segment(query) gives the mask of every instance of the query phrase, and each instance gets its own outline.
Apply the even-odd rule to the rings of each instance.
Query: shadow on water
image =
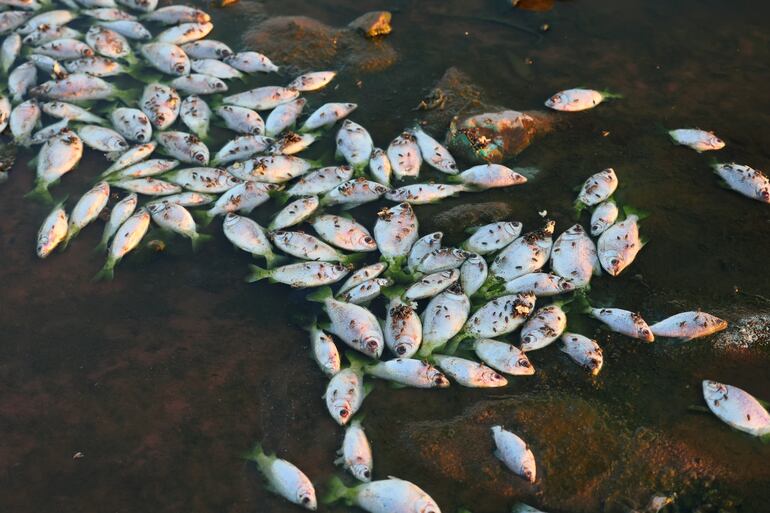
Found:
[[[623,93],[626,98],[585,113],[562,117],[563,125],[525,150],[515,164],[542,170],[526,186],[459,197],[417,209],[422,231],[447,230],[446,244],[461,242],[464,214],[448,221],[437,215],[459,205],[495,203],[495,211],[534,227],[545,209],[563,231],[574,221],[573,190],[588,174],[613,165],[620,178],[619,201],[651,212],[641,227],[652,240],[627,274],[595,281],[592,301],[641,311],[648,320],[699,307],[734,322],[769,309],[757,296],[770,297],[770,275],[764,269],[770,249],[770,210],[720,188],[705,156],[670,144],[662,129],[691,125],[716,131],[728,144],[716,157],[768,169],[770,99],[762,87],[770,78],[770,35],[765,26],[770,7],[754,2],[680,1],[557,1],[552,10],[514,10],[504,1],[395,2],[308,0],[257,3],[244,0],[230,9],[214,11],[215,36],[239,47],[242,34],[267,17],[304,15],[338,30],[366,10],[394,9],[394,32],[378,45],[388,45],[388,61],[381,67],[352,66],[349,42],[322,63],[345,68],[331,88],[308,96],[312,108],[326,101],[353,101],[361,105],[352,118],[368,127],[379,147],[425,114],[412,110],[450,66],[456,66],[476,83],[488,104],[535,111],[550,94],[565,87],[588,86]],[[290,322],[295,311],[306,309],[302,294],[275,285],[242,283],[250,257],[235,252],[216,228],[214,240],[193,256],[187,241],[171,240],[166,251],[127,257],[111,283],[91,283],[102,257],[92,253],[101,227],[88,227],[63,254],[38,262],[32,250],[37,229],[48,208],[23,201],[35,173],[23,165],[30,155],[20,154],[0,199],[0,503],[6,511],[285,512],[296,508],[265,492],[255,471],[238,458],[256,439],[298,464],[320,485],[336,471],[332,463],[342,435],[319,400],[326,382],[310,358],[306,334]],[[720,336],[685,344],[663,340],[647,345],[605,333],[590,321],[572,320],[604,346],[606,362],[602,373],[592,380],[553,346],[531,355],[538,373],[494,392],[454,388],[444,391],[394,390],[380,382],[365,404],[366,426],[374,448],[376,477],[395,475],[418,482],[448,513],[463,505],[478,513],[506,511],[515,500],[526,500],[554,512],[622,512],[645,505],[654,492],[681,494],[671,511],[765,511],[770,500],[770,447],[733,431],[709,415],[690,412],[688,406],[701,403],[699,382],[706,377],[737,385],[770,400],[770,354],[766,337],[747,347],[728,346]],[[492,455],[488,428],[496,422],[518,429],[533,446],[542,479],[530,487],[503,470]],[[76,198],[105,163],[91,154],[55,191]],[[364,207],[355,216],[371,226],[377,207]],[[489,18],[534,30],[538,38]],[[262,77],[258,83],[282,83],[287,77]]]

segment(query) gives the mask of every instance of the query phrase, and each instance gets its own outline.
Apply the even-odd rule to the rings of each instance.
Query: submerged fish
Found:
[[[301,470],[288,461],[278,458],[273,455],[266,455],[259,444],[246,456],[247,459],[256,463],[258,468],[270,485],[270,490],[291,502],[314,512],[317,508],[317,503],[315,490],[311,481]]]

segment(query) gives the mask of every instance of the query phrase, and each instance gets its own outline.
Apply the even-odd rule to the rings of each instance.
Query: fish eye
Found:
[[[517,362],[518,366],[526,368],[528,368],[532,365],[531,364],[528,360],[522,359]]]
[[[364,243],[369,244],[370,244],[374,243],[373,239],[369,236],[365,236],[363,239]]]
[[[310,498],[306,496],[302,498],[301,501],[304,504],[308,504],[310,502]]]
[[[371,474],[369,470],[367,469],[368,470],[364,470],[363,474],[362,472],[363,477],[369,479]]]
[[[396,353],[400,356],[404,355],[406,352],[406,348],[404,345],[400,345],[396,347]]]
[[[350,413],[347,409],[343,408],[339,410],[339,416],[342,418],[346,418],[348,417]]]
[[[614,266],[618,265],[620,263],[618,259],[614,258],[613,257],[610,261],[610,264]]]

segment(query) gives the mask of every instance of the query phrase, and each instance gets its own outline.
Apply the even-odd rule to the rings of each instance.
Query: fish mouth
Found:
[[[437,374],[433,379],[433,384],[438,388],[446,388],[450,386],[450,383],[448,379],[442,374]]]
[[[363,347],[365,348],[366,352],[373,355],[378,356],[379,351],[381,346],[379,339],[374,337],[369,337],[363,340]]]

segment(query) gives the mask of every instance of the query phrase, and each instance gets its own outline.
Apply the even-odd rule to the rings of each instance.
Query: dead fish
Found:
[[[354,272],[339,288],[337,292],[338,295],[343,293],[365,282],[378,277],[388,268],[388,264],[383,262],[377,262],[377,263],[366,266]]]
[[[211,161],[211,165],[218,166],[222,164],[227,164],[235,161],[244,160],[252,157],[256,154],[265,151],[272,142],[272,139],[263,136],[255,135],[241,135],[229,141],[219,150]],[[185,102],[190,99],[195,97],[188,97]]]
[[[495,252],[503,248],[512,242],[521,234],[522,226],[521,222],[496,222],[479,227],[474,231],[473,235],[462,244],[461,248],[480,255],[484,255]]]
[[[311,481],[302,471],[293,464],[285,460],[272,455],[265,454],[259,443],[246,457],[249,460],[255,462],[269,484],[269,490],[279,495],[287,500],[304,508],[313,511],[317,510],[317,502],[315,490]]]
[[[329,377],[333,376],[341,370],[341,358],[338,350],[332,338],[322,330],[313,325],[309,329],[313,354],[314,358],[323,372]]]
[[[206,165],[209,161],[209,151],[207,146],[197,137],[191,134],[179,131],[166,131],[156,135],[156,140],[167,154],[183,162],[201,165]]]
[[[155,39],[161,43],[167,43],[177,45],[181,45],[205,38],[213,29],[213,24],[208,21],[203,23],[182,23],[167,29],[159,33]]]
[[[412,246],[418,238],[418,222],[417,217],[410,205],[406,203],[402,203],[393,207],[384,209],[378,212],[373,232],[378,249],[385,260],[405,259],[408,255]]]
[[[181,76],[171,81],[170,85],[177,90],[187,94],[200,95],[206,95],[210,94],[223,93],[227,91],[228,87],[226,83],[220,79],[209,75],[194,73],[187,75]]]
[[[50,200],[50,194],[47,189],[51,184],[55,183],[65,174],[69,172],[77,166],[83,154],[83,143],[79,137],[69,129],[65,129],[58,135],[53,137],[44,143],[37,159],[35,187],[30,194]]]
[[[52,210],[46,218],[40,228],[37,235],[37,245],[36,250],[38,258],[46,258],[65,238],[67,234],[68,224],[68,218],[61,202],[52,209]]]
[[[388,304],[383,330],[387,347],[398,357],[410,358],[416,354],[420,347],[422,340],[422,324],[419,316],[416,311],[417,303],[406,301],[396,295]]]
[[[538,272],[539,273],[530,273],[512,280],[505,282],[504,289],[507,293],[512,294],[530,291],[534,293],[536,297],[546,297],[570,292],[575,290],[575,286],[567,279],[555,274]]]
[[[361,171],[367,166],[374,147],[371,136],[367,130],[362,126],[346,118],[337,134],[336,139],[336,155],[342,157],[356,170]]]
[[[323,71],[321,72],[313,72],[304,74],[297,77],[288,84],[287,88],[296,90],[302,92],[309,92],[318,90],[326,86],[333,80],[337,73],[333,71]]]
[[[420,273],[427,274],[434,273],[459,268],[472,254],[457,248],[445,247],[432,251],[424,256],[414,269]]]
[[[462,330],[470,313],[470,301],[458,285],[454,285],[432,298],[421,315],[423,330],[423,338],[421,347],[418,353],[421,357],[428,356],[436,349],[444,345]]]
[[[527,179],[525,176],[508,167],[498,164],[484,164],[472,167],[457,175],[459,180],[463,183],[478,189],[485,189],[492,188],[507,187],[526,183]]]
[[[113,60],[98,56],[78,59],[65,62],[64,66],[67,72],[75,74],[83,74],[98,77],[106,77],[115,76],[123,74],[125,70],[121,64]]]
[[[464,261],[460,268],[460,283],[463,289],[468,296],[472,296],[483,286],[487,279],[488,275],[488,267],[484,258],[477,254],[473,254]]]
[[[65,246],[73,238],[86,226],[97,218],[107,204],[110,193],[110,186],[105,182],[99,182],[87,192],[83,194],[74,207],[69,218],[67,236],[64,241]]]
[[[534,455],[526,443],[519,437],[513,433],[505,430],[500,426],[494,426],[492,429],[493,436],[496,448],[495,452],[495,456],[503,462],[510,470],[533,484],[536,480],[536,467]]]
[[[565,312],[558,305],[554,304],[540,308],[532,314],[532,317],[526,321],[522,327],[521,334],[521,349],[524,351],[533,351],[547,346],[560,337],[566,328],[567,320]]]
[[[518,348],[511,344],[491,339],[481,338],[475,340],[473,344],[474,351],[478,358],[491,367],[505,374],[526,376],[534,374],[535,370],[525,353]]]
[[[553,234],[555,226],[555,221],[548,221],[542,229],[524,234],[515,240],[501,251],[490,266],[490,270],[493,275],[507,281],[539,270],[547,262],[551,252]]]
[[[557,111],[574,112],[581,111],[593,108],[607,99],[621,98],[623,96],[605,91],[602,92],[590,89],[579,88],[575,88],[561,91],[555,94],[546,101],[545,106]]]
[[[270,112],[265,121],[265,134],[271,137],[278,135],[286,129],[295,126],[297,120],[307,102],[304,98],[298,98],[277,106]]]
[[[422,162],[422,158],[420,149],[414,136],[408,132],[403,132],[390,143],[387,150],[387,155],[392,167],[393,174],[398,181],[406,177],[414,177],[418,176]]]
[[[600,371],[603,365],[603,354],[601,349],[596,341],[582,335],[575,333],[565,332],[561,337],[562,347],[561,345],[560,350],[565,353],[580,366],[590,371],[592,375],[597,375]]]
[[[225,80],[238,78],[242,78],[243,74],[231,66],[216,59],[191,59],[191,71]]]
[[[309,116],[299,131],[302,132],[313,131],[327,126],[331,126],[338,121],[345,118],[357,108],[357,104],[351,103],[326,103],[320,107]]]
[[[120,226],[115,235],[110,246],[105,264],[100,272],[96,275],[95,279],[111,279],[114,275],[114,268],[122,259],[125,255],[137,247],[148,230],[150,222],[150,214],[146,209],[142,208],[131,216]]]
[[[190,60],[183,50],[178,46],[172,43],[156,42],[144,44],[140,46],[140,52],[150,65],[163,73],[170,75],[181,76],[190,74]]]
[[[397,358],[390,360],[376,363],[364,367],[366,373],[374,376],[383,379],[407,386],[419,388],[447,388],[450,384],[446,376],[426,361],[407,358]]]
[[[260,256],[265,258],[267,267],[272,267],[278,258],[274,253],[268,236],[264,229],[258,223],[252,219],[229,212],[225,217],[223,224],[223,232],[227,239],[236,247],[254,256]],[[339,361],[337,361],[337,370],[339,370]]]
[[[358,480],[364,482],[370,482],[373,468],[373,460],[370,444],[362,427],[360,420],[357,419],[352,421],[346,430],[342,447],[338,452],[340,456],[334,463],[341,465],[351,473]]]
[[[443,232],[433,232],[418,239],[413,245],[408,256],[407,265],[408,270],[415,271],[418,265],[427,254],[432,252],[441,248],[441,243],[443,236]]]
[[[640,314],[617,308],[590,308],[588,313],[593,317],[605,324],[612,331],[648,342],[654,342],[654,334]]]
[[[142,16],[142,20],[146,21],[155,22],[165,25],[178,25],[182,23],[206,23],[210,21],[210,15],[204,11],[196,8],[183,5],[171,5],[160,8]]]
[[[224,43],[219,41],[208,39],[200,40],[182,45],[182,48],[191,59],[217,59],[215,60],[225,59],[235,54],[231,48]]]
[[[354,252],[364,252],[375,251],[377,248],[375,241],[367,229],[355,221],[344,217],[333,215],[319,215],[311,220],[311,224],[322,239],[338,248]]]
[[[578,196],[578,201],[587,206],[591,206],[596,205],[605,201],[614,193],[618,185],[618,180],[613,168],[607,168],[589,177],[582,186]]]
[[[530,291],[518,294],[502,296],[486,303],[473,313],[463,327],[463,332],[476,338],[493,338],[513,332],[525,322],[534,309],[536,298]]]
[[[507,386],[508,382],[507,379],[493,369],[482,364],[474,361],[452,356],[434,354],[432,357],[439,369],[462,386],[476,388],[490,388]]]
[[[78,135],[87,146],[98,151],[107,152],[124,152],[129,146],[124,137],[114,130],[98,125],[83,125],[77,131]]]
[[[723,330],[727,328],[727,323],[726,321],[704,312],[696,311],[690,311],[677,314],[652,325],[650,329],[655,336],[663,337],[678,338],[685,340],[691,340],[697,338],[704,337]]]
[[[722,421],[734,428],[752,435],[765,438],[770,432],[770,413],[749,393],[737,387],[709,380],[703,380],[702,385],[704,399],[712,412]]]
[[[208,134],[212,112],[207,103],[201,97],[192,94],[183,100],[179,109],[179,115],[183,123],[199,138],[207,138]],[[228,151],[232,148],[228,148]]]
[[[345,266],[337,263],[317,262],[300,262],[270,269],[263,269],[253,265],[250,266],[251,272],[245,281],[252,283],[264,279],[268,279],[272,282],[285,284],[295,288],[304,288],[319,287],[336,283],[349,273],[349,269]],[[346,340],[332,329],[332,333],[336,334]]]
[[[278,230],[297,225],[311,217],[318,209],[320,202],[317,196],[308,196],[306,197],[301,197],[294,201],[288,204],[276,214],[268,227],[271,230]]]
[[[225,106],[217,107],[215,111],[219,117],[223,119],[227,128],[237,133],[242,134],[259,135],[265,133],[265,124],[261,116],[255,111],[249,108],[227,105]]]
[[[45,55],[60,60],[70,60],[85,57],[90,57],[94,56],[94,50],[87,44],[75,39],[57,39],[46,43],[36,47],[33,51],[38,54]]]
[[[394,283],[390,279],[384,278],[378,278],[376,279],[369,280],[354,287],[339,296],[341,300],[354,304],[367,304],[379,296],[385,288],[390,286]]]
[[[125,138],[131,141],[142,143],[150,141],[152,136],[152,126],[150,120],[141,110],[133,108],[116,108],[111,115],[112,126]]]
[[[251,51],[241,52],[223,58],[224,62],[241,71],[246,73],[265,72],[277,72],[279,69],[269,58],[257,52]]]
[[[269,110],[282,104],[296,99],[299,95],[299,91],[276,86],[263,86],[232,95],[223,98],[223,103],[255,110]],[[226,60],[229,64],[233,65],[231,60]]]
[[[625,269],[632,264],[643,245],[639,235],[637,215],[630,215],[623,221],[615,224],[601,234],[597,246],[598,256],[602,267],[612,276],[617,276]]]
[[[454,158],[446,148],[419,127],[415,127],[409,131],[414,137],[419,147],[422,158],[422,160],[435,169],[447,174],[454,175],[459,172]]]
[[[390,187],[390,182],[392,174],[392,167],[385,151],[379,148],[374,148],[369,163],[369,168],[371,176],[378,182],[387,187]]]
[[[698,129],[677,129],[668,132],[672,139],[677,144],[687,146],[699,152],[724,149],[725,142],[716,136],[714,133]]]
[[[591,226],[591,235],[595,236],[595,237],[600,235],[616,222],[619,215],[619,211],[617,205],[612,201],[605,201],[596,206],[596,207],[592,213],[590,222]]]
[[[318,169],[301,177],[287,190],[287,194],[291,196],[314,195],[321,195],[329,192],[338,186],[350,180],[353,175],[353,169],[349,166],[330,166]]]
[[[712,166],[715,171],[731,189],[749,198],[766,203],[770,203],[770,181],[762,171],[757,170],[745,165],[741,165],[734,163],[717,163]]]
[[[388,189],[376,182],[370,181],[363,178],[356,178],[343,183],[337,186],[327,193],[321,199],[321,206],[341,205],[348,209],[370,202],[375,201],[388,192]]]
[[[154,126],[159,130],[164,130],[170,127],[176,120],[180,113],[181,99],[178,93],[170,87],[159,83],[153,83],[145,86],[140,102],[140,108],[148,117]]]
[[[575,288],[586,287],[590,282],[592,275],[600,273],[600,266],[595,244],[585,232],[580,224],[576,224],[560,235],[553,245],[550,256],[552,270],[560,276],[570,281]]]
[[[392,201],[404,202],[417,205],[433,203],[437,202],[445,198],[454,196],[461,192],[465,192],[469,190],[468,186],[461,184],[451,184],[425,183],[407,185],[390,191],[386,194],[386,198]]]

